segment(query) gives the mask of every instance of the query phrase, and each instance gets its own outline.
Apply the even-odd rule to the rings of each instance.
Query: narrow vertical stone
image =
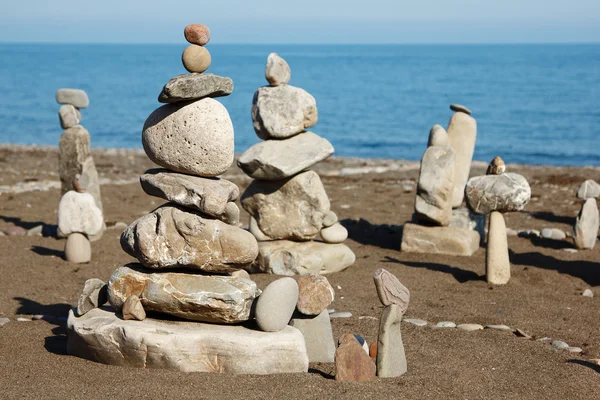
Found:
[[[497,211],[492,211],[490,215],[487,250],[486,253],[486,277],[488,283],[500,285],[508,283],[510,276],[510,265],[507,240],[506,225],[502,214]]]
[[[594,198],[588,198],[583,202],[582,207],[576,219],[573,234],[574,243],[578,249],[593,249],[597,239],[600,222],[599,212],[596,199]]]
[[[395,303],[385,307],[380,322],[379,334],[378,338],[376,363],[377,367],[377,376],[381,378],[388,378],[400,376],[407,372],[407,366],[405,354],[401,333],[401,324],[403,313],[402,308]]]
[[[474,150],[477,132],[477,127],[476,120],[464,112],[457,112],[452,115],[447,129],[449,145],[456,151],[456,160],[454,170],[454,181],[453,204],[454,209],[461,206],[463,200],[465,187],[469,176]]]

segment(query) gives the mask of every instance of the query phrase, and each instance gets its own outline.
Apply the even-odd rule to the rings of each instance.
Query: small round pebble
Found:
[[[4,326],[5,325],[10,322],[10,319],[8,318],[3,317],[1,318],[0,319],[0,327]]]
[[[438,322],[434,327],[435,328],[456,328],[456,324],[454,322],[448,321],[440,321],[442,322]]]
[[[289,277],[285,277],[274,281],[267,286],[257,300],[256,305],[256,321],[260,329],[267,332],[277,332],[282,330],[289,322],[296,307],[298,299],[298,285],[294,279]]]
[[[404,320],[403,318],[403,322],[406,322],[412,324],[416,326],[427,326],[428,322],[424,320],[420,319],[405,318]]]
[[[210,32],[209,28],[205,25],[201,24],[191,24],[186,26],[184,30],[184,34],[185,38],[189,43],[194,44],[199,46],[203,46],[207,44],[210,40]]]
[[[585,289],[582,294],[582,296],[586,297],[590,297],[590,298],[594,297],[594,296],[593,292],[589,289]]]
[[[352,313],[350,312],[332,312],[334,313],[330,313],[329,316],[331,318],[348,318],[352,317]]]
[[[514,332],[515,330],[506,325],[487,325],[486,324],[485,329],[490,329],[503,330],[507,331]]]
[[[201,73],[207,70],[211,64],[211,56],[207,49],[204,47],[192,44],[185,49],[182,55],[182,61],[183,65],[188,72],[195,73]]]
[[[566,239],[566,235],[565,232],[559,229],[547,228],[543,228],[540,234],[542,238],[557,240],[562,240]]]
[[[478,324],[459,324],[461,325],[457,325],[457,329],[463,330],[466,331],[473,331],[480,330],[484,329],[482,325]]]
[[[567,351],[573,353],[581,353],[584,351],[581,348],[572,346],[570,346],[564,349]]]
[[[335,224],[338,220],[338,218],[335,212],[331,211],[330,211],[324,216],[323,221],[323,227],[327,228]]]
[[[348,236],[348,232],[346,228],[339,223],[336,223],[331,226],[323,229],[319,232],[324,242],[329,243],[335,244],[337,243],[341,243],[346,240]]]
[[[566,342],[558,340],[554,340],[556,341],[552,341],[551,345],[557,348],[561,349],[565,349],[569,347],[570,347]]]
[[[376,358],[377,354],[377,342],[374,342],[370,344],[369,349],[369,356],[372,358]]]
[[[450,107],[451,110],[457,112],[463,112],[469,115],[472,113],[468,108],[462,105],[458,104],[451,104]]]

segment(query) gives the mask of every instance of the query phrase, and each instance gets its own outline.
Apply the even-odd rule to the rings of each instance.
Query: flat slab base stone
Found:
[[[234,326],[218,325],[184,321],[169,321],[147,318],[143,321],[125,320],[118,317],[111,309],[94,309],[81,317],[76,317],[73,311],[69,311],[67,350],[68,354],[106,364],[142,368],[158,368],[184,372],[213,372],[239,374],[254,374],[299,373],[308,371],[308,359],[303,335],[295,328],[288,326],[278,332],[263,332],[238,325]]]
[[[451,227],[423,226],[406,222],[403,229],[401,251],[408,252],[465,256],[470,256],[479,248],[480,238],[479,233],[473,230]]]

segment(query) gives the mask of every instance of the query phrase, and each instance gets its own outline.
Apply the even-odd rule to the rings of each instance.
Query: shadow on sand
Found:
[[[450,274],[460,283],[464,283],[470,281],[485,281],[485,276],[482,276],[472,271],[459,268],[447,265],[435,263],[425,262],[405,261],[401,261],[389,256],[385,256],[385,259],[381,262],[395,263],[399,263],[406,266],[416,268],[423,268],[439,272]]]
[[[550,270],[554,270],[562,274],[567,274],[581,279],[591,286],[596,286],[600,285],[600,263],[596,262],[577,260],[573,261],[567,260],[560,260],[553,257],[538,252],[522,253],[517,253],[509,249],[511,263],[515,264],[531,266],[538,268]]]
[[[361,218],[360,220],[346,219],[339,221],[348,231],[348,237],[357,242],[366,245],[370,245],[393,250],[399,250],[402,239],[402,225],[386,225],[388,224],[376,225],[372,224],[367,220]]]
[[[600,374],[600,365],[598,365],[588,361],[577,359],[571,359],[566,362],[573,364],[578,364],[587,367]]]
[[[54,354],[63,355],[67,355],[67,327],[66,327],[68,312],[73,306],[69,304],[57,304],[45,305],[30,299],[19,297],[13,298],[21,303],[15,314],[30,315],[43,315],[43,320],[55,326],[52,330],[53,336],[49,336],[45,338],[45,346],[46,350]]]
[[[574,244],[568,239],[561,240],[549,239],[538,237],[531,237],[531,243],[536,247],[540,247],[552,249],[557,249],[575,248]]]
[[[31,251],[32,251],[37,254],[43,256],[55,256],[61,258],[63,258],[64,254],[64,251],[48,248],[40,246],[35,246],[35,245],[31,247]]]
[[[552,223],[561,223],[569,225],[573,225],[575,222],[575,216],[559,216],[552,212],[542,211],[537,212],[530,212],[529,215],[534,218],[539,220],[543,220]]]

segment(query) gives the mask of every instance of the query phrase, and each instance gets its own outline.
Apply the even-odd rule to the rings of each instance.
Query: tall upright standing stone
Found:
[[[477,127],[476,120],[470,115],[471,111],[462,106],[456,105],[451,105],[451,109],[455,111],[451,118],[447,129],[449,145],[456,151],[456,161],[454,167],[454,187],[452,204],[454,208],[460,207],[463,201],[465,187],[468,180],[474,151],[477,132]]]
[[[578,249],[594,249],[597,238],[600,221],[599,212],[596,199],[592,197],[585,199],[582,203],[582,207],[576,219],[573,232],[574,243]]]

